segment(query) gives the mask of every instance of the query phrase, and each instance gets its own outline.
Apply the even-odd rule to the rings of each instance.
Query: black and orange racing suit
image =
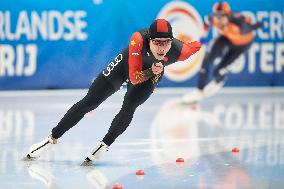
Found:
[[[124,97],[123,104],[119,112],[114,118],[108,131],[103,140],[104,144],[111,145],[119,135],[123,133],[129,125],[133,117],[136,108],[147,100],[153,92],[163,73],[155,75],[152,71],[152,64],[160,61],[156,60],[150,50],[149,45],[148,29],[145,29],[133,34],[130,40],[128,48],[124,50],[99,74],[90,87],[86,96],[70,108],[58,124],[57,126],[52,129],[52,136],[57,139],[63,135],[68,130],[78,123],[86,113],[96,108],[111,95],[120,89],[123,83],[127,81],[127,91]],[[199,50],[201,46],[199,42],[194,42],[186,44],[174,38],[170,49],[162,62],[165,67],[175,62],[187,59],[193,54]]]
[[[213,71],[213,75],[214,79],[217,83],[225,80],[226,75],[228,71],[228,66],[236,60],[240,55],[248,50],[253,42],[254,38],[253,30],[254,30],[262,26],[262,23],[258,22],[254,24],[251,23],[249,19],[245,16],[237,13],[232,13],[229,17],[229,22],[227,26],[223,28],[219,28],[214,20],[214,16],[210,16],[209,20],[213,26],[219,31],[220,35],[215,39],[211,42],[204,58],[202,64],[199,74],[198,83],[198,88],[203,89],[207,82],[209,71],[210,64],[214,62],[217,57],[222,57],[220,62]]]

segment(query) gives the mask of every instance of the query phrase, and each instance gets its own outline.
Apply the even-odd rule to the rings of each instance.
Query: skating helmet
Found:
[[[173,38],[172,28],[170,24],[167,20],[163,19],[157,19],[150,25],[149,30],[149,35],[150,39],[161,38]]]
[[[224,2],[216,2],[213,6],[212,10],[213,14],[224,14],[228,16],[231,14],[231,10],[230,6],[227,2],[223,1]]]

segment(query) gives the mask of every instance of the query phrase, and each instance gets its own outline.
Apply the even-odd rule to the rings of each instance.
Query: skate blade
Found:
[[[34,161],[38,159],[39,158],[29,156],[29,155],[26,156],[21,159],[23,161]]]
[[[91,166],[93,162],[91,161],[85,161],[81,163],[80,166]]]

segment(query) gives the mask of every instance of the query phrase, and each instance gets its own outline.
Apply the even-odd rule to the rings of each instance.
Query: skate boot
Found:
[[[35,159],[37,158],[45,152],[53,147],[57,142],[58,141],[54,138],[53,138],[51,134],[47,137],[47,138],[38,143],[35,144],[30,147],[29,152],[24,159],[27,160],[31,159]]]
[[[203,90],[195,89],[197,90],[195,90],[192,92],[188,94],[185,94],[182,98],[181,103],[184,104],[191,104],[196,103],[200,101],[204,98],[204,95]]]
[[[96,147],[89,152],[85,160],[81,165],[82,166],[87,166],[92,164],[92,162],[99,160],[104,152],[108,151],[109,147],[103,142],[99,142]]]

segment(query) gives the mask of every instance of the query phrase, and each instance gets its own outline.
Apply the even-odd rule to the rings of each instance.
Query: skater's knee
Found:
[[[118,133],[121,133],[127,128],[131,121],[133,117],[135,110],[136,109],[128,108],[122,108],[117,115],[113,121],[112,125],[115,126],[115,125],[119,126],[114,128],[117,128],[119,130],[123,131]]]
[[[97,106],[97,104],[95,100],[90,98],[86,96],[87,97],[85,97],[74,105],[77,107],[78,111],[81,111],[82,113],[86,113],[96,108]]]
[[[133,114],[138,106],[139,106],[139,103],[136,103],[128,101],[129,102],[124,102],[122,106],[121,111],[122,112],[125,114]]]
[[[208,69],[204,68],[201,68],[199,72],[201,74],[207,74],[208,73]]]
[[[128,108],[123,108],[125,109],[121,109],[119,113],[120,114],[120,118],[121,116],[123,120],[124,118],[125,121],[130,119],[131,120],[134,114],[135,110],[136,109]]]
[[[207,66],[215,60],[215,55],[214,55],[211,53],[207,53],[204,58],[202,62],[202,66]]]
[[[214,78],[217,79],[215,78],[220,78],[225,77],[226,73],[227,75],[228,70],[226,68],[223,68],[219,69],[215,69],[213,73]]]

